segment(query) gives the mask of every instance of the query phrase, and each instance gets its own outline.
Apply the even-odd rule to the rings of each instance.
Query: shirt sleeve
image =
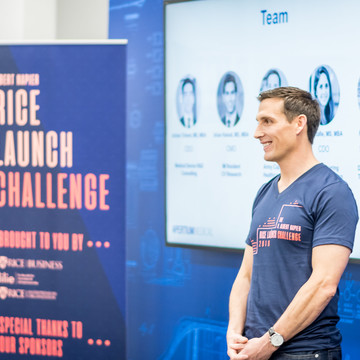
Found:
[[[345,182],[337,182],[325,187],[318,195],[315,200],[313,211],[315,223],[314,226],[313,243],[313,247],[328,244],[334,244],[346,246],[352,251],[353,247],[356,227],[358,219],[358,214],[357,205],[351,190]]]

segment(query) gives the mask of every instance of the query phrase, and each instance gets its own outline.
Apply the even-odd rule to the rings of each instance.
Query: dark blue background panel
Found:
[[[21,199],[15,207],[8,201],[0,206],[0,283],[1,312],[0,317],[0,335],[15,342],[15,350],[1,348],[7,359],[36,358],[40,356],[59,357],[66,359],[116,359],[125,357],[125,97],[126,45],[105,45],[30,45],[0,46],[0,74],[9,74],[34,74],[39,78],[26,86],[17,80],[11,85],[0,86],[0,90],[8,94],[29,94],[36,90],[36,121],[22,125],[18,120],[13,123],[8,121],[0,126],[0,164],[1,190],[10,192],[12,177],[19,177],[19,183],[12,187]],[[34,232],[34,243],[12,246],[10,233]],[[34,134],[38,137],[44,136],[44,163],[33,162],[40,147],[33,139]],[[17,333],[2,324],[22,321],[26,319],[28,326]],[[76,193],[79,199],[75,206],[71,206],[71,194],[75,184],[71,179],[76,179]],[[58,161],[65,143],[68,149],[64,165]],[[19,161],[19,153],[30,156],[30,162],[25,165]],[[31,134],[29,144],[18,136],[27,132]],[[71,140],[61,142],[62,133],[71,134]],[[11,103],[6,101],[5,114],[10,117]],[[23,100],[20,109],[26,110],[30,101]],[[12,156],[11,134],[13,134],[15,157]],[[98,195],[100,187],[104,189],[103,196]]]

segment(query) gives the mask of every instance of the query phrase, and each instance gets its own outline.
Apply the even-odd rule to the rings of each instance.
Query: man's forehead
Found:
[[[280,98],[268,98],[263,100],[262,100],[259,105],[259,110],[262,109],[268,109],[266,110],[272,109],[275,111],[281,110],[279,111],[283,112],[284,108],[284,99]]]
[[[257,119],[265,117],[268,117],[272,115],[277,115],[284,114],[284,100],[280,98],[267,98],[269,99],[265,99],[260,102],[258,112],[256,117]]]
[[[279,104],[283,105],[284,103],[284,99],[279,97],[273,97],[269,98],[266,98],[262,100],[261,100],[260,104]]]

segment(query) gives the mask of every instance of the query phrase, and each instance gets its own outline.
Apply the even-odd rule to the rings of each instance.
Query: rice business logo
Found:
[[[22,289],[12,289],[2,286],[0,288],[0,299],[3,300],[7,299],[8,298],[21,298],[21,299],[25,298],[25,291]]]
[[[0,269],[3,270],[7,268],[25,268],[25,260],[23,259],[17,259],[9,258],[5,256],[0,256]]]
[[[57,298],[58,293],[53,291],[32,290],[16,289],[12,289],[1,285],[0,290],[0,300],[6,300],[7,298],[18,299],[23,299],[46,300],[56,300]]]
[[[199,227],[180,225],[174,225],[173,228],[173,233],[178,234],[202,236],[213,236],[212,232],[212,228],[204,227]]]
[[[29,259],[21,259],[9,258],[5,256],[0,256],[0,270],[4,270],[7,268],[26,268],[33,269],[56,270],[63,270],[63,262],[55,260]]]

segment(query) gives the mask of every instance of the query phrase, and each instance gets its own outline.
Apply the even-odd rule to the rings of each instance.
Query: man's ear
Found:
[[[296,130],[296,134],[299,135],[303,132],[306,127],[307,123],[307,116],[303,114],[299,114],[294,120],[296,123],[297,128]]]

